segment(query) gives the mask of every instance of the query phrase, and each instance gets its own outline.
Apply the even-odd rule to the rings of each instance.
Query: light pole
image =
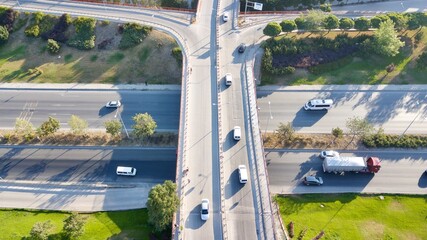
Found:
[[[273,117],[271,111],[271,103],[272,102],[268,101],[269,111],[269,115],[270,113],[268,120],[267,118],[267,123],[264,135],[265,136],[264,140],[265,138],[266,140],[266,135],[269,124],[271,118],[272,121]]]
[[[119,113],[119,109],[118,107],[116,113],[114,117],[117,118],[117,114],[119,116],[119,120],[120,120],[122,124],[124,129],[128,139],[129,137],[129,135],[127,129],[123,120],[122,119],[120,111]]]
[[[406,132],[411,126],[413,123],[418,117],[421,113],[422,111],[421,107],[419,111],[414,118],[408,126],[404,131],[400,137],[401,138],[403,137]],[[419,106],[420,104],[418,100],[416,102],[416,106]]]

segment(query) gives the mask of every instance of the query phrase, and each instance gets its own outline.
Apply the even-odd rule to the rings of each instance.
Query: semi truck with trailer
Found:
[[[346,172],[371,173],[376,173],[381,169],[381,163],[378,157],[370,157],[366,158],[360,157],[344,157],[338,156],[340,157],[328,157],[324,159],[323,164],[323,171],[329,173],[333,172],[342,174]]]

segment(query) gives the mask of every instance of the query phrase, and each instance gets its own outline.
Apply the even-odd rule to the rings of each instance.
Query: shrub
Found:
[[[342,29],[350,29],[354,27],[354,21],[352,19],[348,18],[342,18],[340,19],[339,28]]]
[[[63,14],[56,23],[51,30],[45,32],[41,34],[42,38],[46,40],[48,39],[52,39],[56,41],[64,43],[68,40],[68,36],[66,36],[65,32],[67,31],[72,22],[71,16],[68,14]]]
[[[332,135],[336,138],[342,138],[343,136],[343,130],[341,128],[337,127],[335,128],[333,128],[332,131]]]
[[[58,53],[60,49],[60,45],[56,41],[52,39],[48,39],[47,43],[47,47],[48,51],[52,54]]]
[[[136,46],[144,40],[152,30],[152,27],[147,26],[143,26],[139,24],[135,23],[127,23],[123,25],[123,35],[121,40],[119,44],[119,48],[124,49],[125,49]]]
[[[281,28],[283,32],[290,32],[296,29],[297,27],[297,26],[294,20],[283,20],[280,24]]]
[[[272,37],[274,37],[280,34],[282,30],[281,25],[276,22],[271,22],[266,25],[266,26],[263,30],[263,34]]]
[[[47,136],[52,134],[59,130],[60,126],[60,122],[56,118],[50,117],[49,118],[49,119],[41,124],[37,131],[40,136]]]
[[[94,18],[82,17],[77,17],[73,22],[74,27],[75,25],[76,32],[75,36],[74,36],[66,43],[70,46],[75,47],[82,50],[87,50],[91,49],[95,47],[95,31],[96,21]]]
[[[9,37],[9,32],[6,27],[2,26],[0,26],[0,45],[4,44],[8,41]]]
[[[9,32],[13,31],[13,25],[15,21],[17,14],[13,9],[9,8],[5,9],[3,7],[2,12],[0,9],[0,26],[2,26],[6,28]]]
[[[27,27],[25,30],[25,32],[26,36],[31,37],[38,37],[40,34],[40,29],[38,25],[34,25]]]
[[[426,69],[427,67],[427,51],[425,51],[417,58],[416,62],[417,64],[417,68],[422,69]]]
[[[288,225],[288,229],[289,237],[292,238],[294,237],[294,223],[291,221]]]
[[[361,17],[357,19],[356,18],[354,28],[360,31],[364,31],[369,29],[371,25],[370,20],[364,17]]]
[[[106,129],[106,132],[112,135],[112,136],[116,136],[120,134],[122,129],[122,125],[120,121],[115,119],[111,120],[104,122],[104,125]]]
[[[176,47],[172,49],[172,53],[171,53],[172,55],[176,60],[179,66],[182,66],[183,57],[182,55],[182,51],[180,47]]]
[[[331,12],[332,8],[331,9],[331,4],[321,4],[320,6],[320,10],[322,10],[324,12]]]

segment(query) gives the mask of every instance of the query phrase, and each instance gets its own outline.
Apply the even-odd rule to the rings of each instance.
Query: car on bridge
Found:
[[[209,219],[209,200],[207,199],[202,199],[201,208],[201,219],[205,221]]]
[[[320,177],[311,176],[307,176],[303,179],[303,183],[308,186],[309,185],[316,185],[318,186],[323,184],[323,179]]]
[[[118,100],[114,101],[112,101],[108,102],[105,106],[107,108],[118,108],[122,105],[120,101]]]

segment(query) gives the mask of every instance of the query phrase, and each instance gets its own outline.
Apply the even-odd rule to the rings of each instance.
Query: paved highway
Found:
[[[135,114],[147,112],[152,115],[158,126],[157,131],[177,131],[179,123],[179,115],[180,91],[169,90],[159,91],[152,90],[148,91],[101,91],[55,90],[53,89],[40,91],[36,90],[0,90],[0,109],[2,116],[0,119],[0,128],[13,128],[17,117],[28,120],[36,127],[37,127],[50,116],[57,118],[61,123],[61,128],[69,128],[68,123],[71,115],[76,115],[88,121],[89,129],[105,129],[104,124],[105,121],[121,117],[127,129],[131,130],[133,123],[132,118]],[[120,100],[123,104],[121,108],[117,109],[104,107],[106,103],[112,100]]]
[[[0,149],[0,198],[2,207],[16,208],[53,209],[71,211],[98,211],[132,209],[145,207],[149,191],[153,185],[175,179],[176,160],[175,149],[160,149],[121,147],[57,147],[53,146],[47,147],[22,146],[12,147],[3,145]],[[133,177],[116,176],[115,170],[118,165],[131,166],[137,168],[137,175]]]
[[[347,151],[339,151],[342,156],[357,156],[361,157],[376,156],[380,158],[382,166],[378,174],[346,173],[342,176],[338,174],[328,173],[323,173],[322,164],[322,160],[318,157],[319,151],[299,150],[286,150],[282,151],[266,151],[271,193],[278,193],[288,194],[297,193],[328,193],[351,192],[376,193],[394,193],[417,194],[427,194],[427,176],[424,172],[427,168],[427,153],[425,150],[419,151],[397,150]],[[305,176],[313,174],[322,177],[324,182],[323,186],[306,186],[301,183],[301,179]]]
[[[352,85],[348,86],[312,86],[286,87],[275,90],[266,90],[262,87],[257,91],[258,96],[259,116],[262,131],[267,131],[271,132],[277,129],[280,122],[286,123],[291,122],[296,131],[302,133],[331,133],[332,128],[339,127],[346,130],[346,122],[348,118],[356,116],[368,119],[377,128],[382,127],[386,133],[401,134],[427,134],[427,129],[425,125],[427,122],[427,86],[422,85],[412,86],[408,85],[404,86],[356,86]],[[330,98],[334,100],[334,107],[328,111],[305,111],[302,106],[309,100],[315,98]]]
[[[40,148],[32,146],[25,146],[23,147],[4,147],[0,148],[0,177],[5,180],[50,181],[59,182],[82,183],[95,183],[104,182],[113,183],[162,182],[167,179],[172,180],[175,178],[176,160],[175,149],[159,148],[161,149],[153,149],[126,147],[90,147],[86,148],[82,147],[48,147]],[[137,168],[137,176],[133,177],[118,177],[115,172],[118,165],[125,166],[129,166]]]

